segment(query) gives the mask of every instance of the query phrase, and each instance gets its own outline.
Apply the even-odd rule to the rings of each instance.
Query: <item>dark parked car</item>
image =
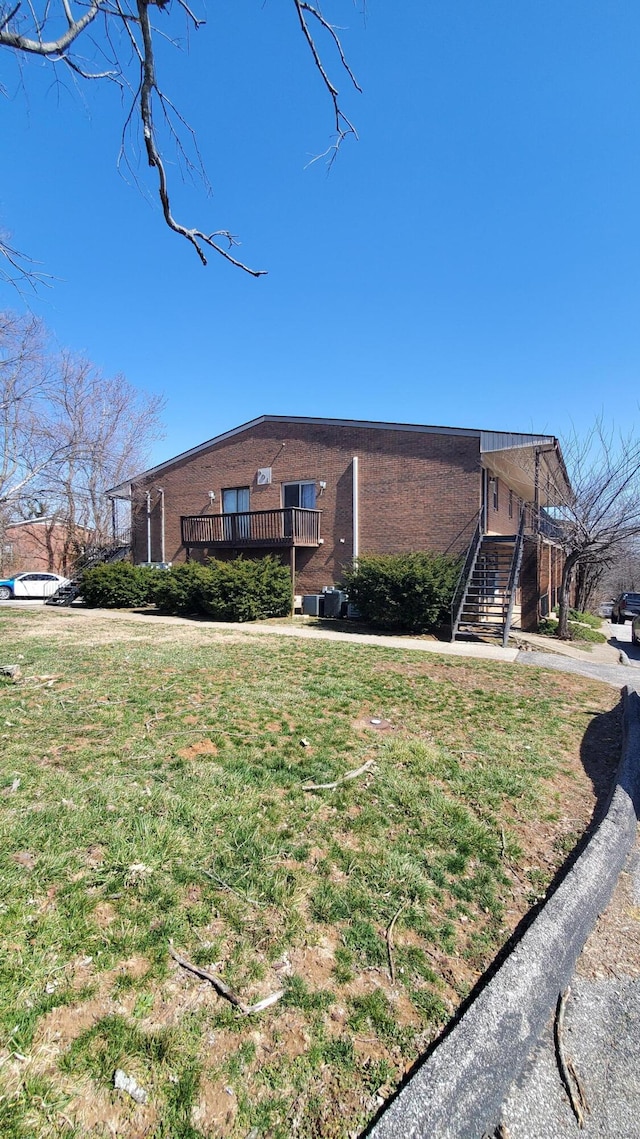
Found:
[[[611,623],[625,623],[626,619],[632,619],[640,614],[640,593],[630,592],[624,592],[614,602],[612,607],[611,618]]]

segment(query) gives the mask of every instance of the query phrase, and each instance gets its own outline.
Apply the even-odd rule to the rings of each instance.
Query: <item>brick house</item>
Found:
[[[0,552],[0,573],[5,577],[21,572],[42,571],[66,574],[77,558],[78,554],[91,539],[90,532],[81,527],[72,528],[69,524],[54,518],[38,518],[13,523],[6,526],[3,531]]]
[[[562,561],[560,544],[543,508],[552,506],[556,486],[569,487],[557,439],[551,436],[488,432],[472,429],[318,418],[262,415],[137,475],[134,479],[107,492],[113,500],[130,500],[133,562],[198,560],[276,553],[291,566],[295,594],[315,593],[340,581],[342,570],[361,554],[431,550],[463,556],[476,546],[466,571],[469,578],[483,566],[484,584],[497,597],[505,551],[513,562],[520,528],[519,567],[523,578],[518,596],[516,580],[512,592],[526,627],[535,627],[538,617],[554,603]],[[487,605],[478,618],[488,624]],[[463,624],[474,624],[469,611]]]

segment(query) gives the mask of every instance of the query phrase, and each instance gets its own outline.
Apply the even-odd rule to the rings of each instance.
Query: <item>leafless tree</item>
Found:
[[[610,569],[619,553],[626,552],[640,535],[640,440],[630,435],[622,436],[599,420],[585,437],[580,437],[575,431],[563,441],[562,447],[571,483],[570,492],[560,487],[556,488],[554,514],[559,524],[561,540],[566,554],[560,590],[558,636],[567,639],[571,584],[577,573],[582,577],[582,603],[588,599],[606,571]]]
[[[34,318],[25,318],[0,312],[0,512],[6,516],[19,511],[22,501],[31,493],[34,482],[47,467],[56,462],[62,453],[60,443],[43,432],[52,380],[52,372],[45,348],[45,337],[41,324]]]
[[[65,448],[63,459],[55,465],[49,478],[40,480],[43,497],[67,523],[70,543],[75,542],[77,533],[90,533],[94,543],[103,544],[109,541],[111,521],[110,506],[104,495],[105,488],[121,482],[144,465],[150,443],[160,436],[160,417],[164,401],[161,397],[138,393],[122,376],[107,379],[88,361],[63,353],[58,362],[55,390],[51,398],[51,413],[48,428],[52,439],[56,438]]]
[[[228,261],[256,277],[266,271],[253,269],[233,255],[239,240],[226,228],[209,232],[182,224],[173,216],[163,149],[171,142],[191,173],[196,169],[207,182],[193,132],[160,84],[157,72],[155,47],[160,37],[178,43],[174,14],[196,30],[204,23],[185,0],[0,0],[0,45],[20,58],[35,57],[56,69],[65,68],[82,81],[114,81],[129,93],[129,105],[123,125],[122,154],[128,129],[135,120],[141,128],[148,164],[155,172],[164,219],[169,228],[191,243],[204,266],[207,262],[206,249],[212,249]],[[346,137],[357,132],[342,108],[339,92],[326,67],[317,37],[322,37],[336,54],[339,66],[356,89],[360,90],[345,56],[337,28],[325,18],[319,6],[304,0],[290,0],[292,11],[332,105],[335,137],[326,154],[331,162]],[[30,276],[31,270],[9,244],[0,240],[0,249],[10,270]]]
[[[86,360],[50,350],[41,324],[34,319],[0,314],[0,529],[13,520],[45,515],[67,528],[69,559],[79,534],[89,533],[102,542],[109,533],[108,505],[103,494],[104,488],[122,480],[144,464],[150,443],[160,435],[161,398],[136,391],[123,377],[106,378]]]

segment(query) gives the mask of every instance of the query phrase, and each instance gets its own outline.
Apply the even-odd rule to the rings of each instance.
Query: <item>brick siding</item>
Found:
[[[3,577],[13,573],[36,571],[51,572],[65,574],[76,557],[77,549],[89,540],[89,533],[77,527],[75,543],[71,542],[67,527],[61,523],[33,520],[35,521],[7,527],[2,538],[3,547],[0,567]]]
[[[481,466],[478,436],[446,434],[317,423],[273,422],[266,420],[175,462],[134,488],[133,519],[134,562],[147,561],[146,491],[151,491],[151,560],[160,560],[161,497],[158,488],[165,490],[165,558],[175,563],[185,559],[187,553],[181,543],[180,517],[221,512],[221,489],[250,486],[250,510],[281,508],[281,484],[296,481],[314,481],[316,486],[316,507],[322,511],[321,526],[322,546],[296,550],[296,592],[315,592],[340,580],[342,568],[350,564],[353,556],[352,504],[353,456],[359,459],[360,553],[396,553],[421,550],[459,553],[468,547],[481,501]],[[272,484],[257,486],[257,469],[271,467]],[[216,549],[192,551],[192,557],[218,556]],[[211,503],[208,492],[215,491],[215,501]]]

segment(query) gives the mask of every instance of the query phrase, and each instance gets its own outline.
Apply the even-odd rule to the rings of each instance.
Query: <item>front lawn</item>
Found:
[[[0,678],[0,804],[2,892],[0,911],[0,1134],[7,1139],[113,1135],[178,1139],[218,1136],[356,1136],[459,1004],[527,908],[538,898],[591,817],[594,780],[611,773],[620,751],[616,692],[575,675],[362,646],[225,632],[177,621],[75,612],[2,610],[2,664],[19,663],[20,676]],[[282,990],[278,1002],[249,1017],[175,960],[170,951],[217,975],[247,1005]],[[113,1086],[120,1068],[146,1092],[145,1104]],[[307,786],[336,782],[360,767],[363,773],[332,788],[309,790]]]

